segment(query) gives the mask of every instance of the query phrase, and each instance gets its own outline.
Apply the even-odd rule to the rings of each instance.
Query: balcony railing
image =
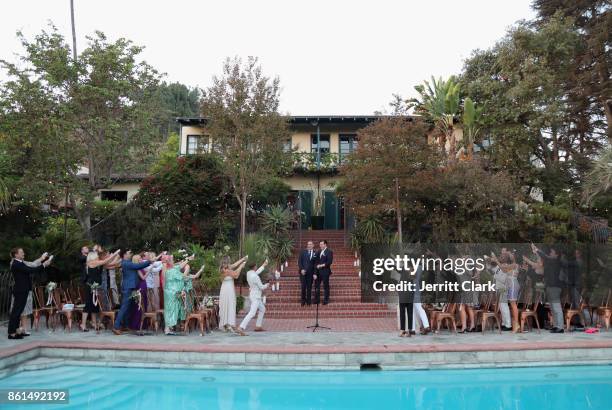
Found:
[[[317,166],[317,153],[305,153],[299,152],[297,153],[293,153],[293,167],[295,171],[308,172],[315,172],[318,170],[322,172],[335,172],[340,164],[342,163],[342,157],[337,153],[320,153],[320,167]]]

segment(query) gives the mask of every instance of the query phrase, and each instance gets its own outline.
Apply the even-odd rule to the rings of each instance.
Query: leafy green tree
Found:
[[[594,124],[585,123],[583,115],[576,115],[567,87],[574,75],[574,59],[580,48],[580,40],[569,19],[556,16],[545,24],[535,27],[527,23],[520,23],[491,50],[477,51],[467,60],[460,80],[463,92],[484,108],[482,118],[484,139],[492,143],[486,147],[486,157],[496,169],[507,170],[519,180],[521,186],[541,190],[545,200],[550,202],[564,189],[577,188],[588,161],[602,144],[601,135]]]
[[[587,204],[592,204],[594,199],[599,195],[607,193],[612,189],[612,147],[608,147],[602,151],[600,157],[595,161],[591,170],[587,175],[584,188],[584,199]]]
[[[579,46],[570,63],[573,67],[571,80],[566,82],[564,88],[568,93],[568,103],[572,106],[574,115],[579,115],[583,120],[582,126],[576,129],[577,133],[583,132],[591,124],[601,127],[607,135],[609,141],[612,142],[612,79],[612,39],[611,35],[612,19],[612,3],[608,0],[533,0],[533,7],[537,12],[535,23],[538,27],[545,27],[561,17],[566,17],[571,24],[571,28],[578,38]]]
[[[53,26],[30,41],[18,32],[24,51],[20,58],[22,65],[1,61],[10,79],[0,87],[0,122],[13,154],[17,158],[26,182],[21,184],[19,194],[23,199],[36,198],[56,203],[68,192],[69,201],[85,234],[90,235],[92,205],[98,189],[108,187],[114,178],[142,169],[150,159],[153,144],[159,137],[159,101],[157,91],[160,76],[151,66],[139,60],[142,48],[123,38],[110,42],[101,31],[88,38],[88,44],[75,62],[71,55],[71,50],[64,37]]]
[[[250,57],[244,63],[240,58],[228,59],[224,62],[222,76],[213,78],[213,84],[204,91],[202,101],[202,115],[210,119],[206,129],[213,138],[213,147],[224,159],[222,163],[224,174],[228,177],[232,193],[240,206],[240,243],[239,250],[241,255],[246,231],[246,215],[254,190],[265,181],[277,176],[285,166],[285,162],[290,160],[289,155],[283,151],[283,144],[290,136],[286,120],[279,112],[280,91],[278,78],[273,79],[264,75],[256,58]]]
[[[168,138],[164,145],[160,149],[156,159],[150,169],[150,173],[156,173],[161,171],[172,166],[176,162],[179,151],[180,145],[180,140],[179,135],[175,133],[171,133]]]
[[[200,115],[200,99],[201,95],[198,88],[192,88],[178,82],[170,83],[163,82],[158,86],[158,91],[165,120],[162,125],[164,135],[180,132],[180,127],[176,120],[177,117],[195,117]]]

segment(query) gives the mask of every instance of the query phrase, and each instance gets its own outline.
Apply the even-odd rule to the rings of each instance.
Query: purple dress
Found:
[[[129,328],[135,330],[139,330],[143,311],[139,310],[137,303],[135,301],[131,303],[130,314]],[[145,310],[147,305],[147,289],[146,280],[142,279],[141,280],[139,276],[139,281],[137,289],[140,291],[142,299],[142,309]]]

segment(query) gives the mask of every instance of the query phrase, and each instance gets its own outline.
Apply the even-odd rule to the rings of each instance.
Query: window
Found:
[[[320,134],[320,151],[321,155],[330,153],[330,134]],[[317,134],[311,134],[311,152],[315,154],[317,153]]]
[[[108,191],[101,191],[101,199],[103,200],[112,201],[127,202],[128,198],[128,191],[114,191],[110,190]]]
[[[292,152],[293,147],[292,146],[292,141],[290,137],[289,139],[285,140],[283,144],[283,152],[288,153]]]
[[[200,135],[187,135],[187,149],[186,153],[189,155],[200,153],[208,151],[208,137]]]
[[[339,149],[340,157],[341,162],[342,159],[354,151],[357,147],[358,141],[357,143],[357,138],[356,134],[339,134],[340,145]]]

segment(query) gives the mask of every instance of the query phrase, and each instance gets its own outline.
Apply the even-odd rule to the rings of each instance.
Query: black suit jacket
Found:
[[[325,274],[330,275],[332,274],[331,267],[333,260],[333,252],[329,247],[323,251],[318,252],[318,259],[316,263],[317,265],[324,264],[325,266],[321,268],[317,268],[320,274]]]
[[[13,260],[11,264],[11,271],[14,279],[14,283],[13,292],[17,293],[22,292],[29,292],[32,288],[32,283],[31,274],[43,273],[43,269],[42,265],[38,267],[28,267],[23,261]]]
[[[313,250],[312,260],[309,256],[309,250],[303,250],[300,254],[298,260],[299,274],[303,270],[305,270],[307,275],[313,275],[317,261],[317,252]]]

